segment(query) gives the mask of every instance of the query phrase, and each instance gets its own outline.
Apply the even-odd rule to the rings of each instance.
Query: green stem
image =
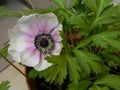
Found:
[[[27,76],[19,69],[12,63],[2,54],[0,53],[1,58],[2,57],[11,65],[18,71],[25,77],[27,78]]]
[[[73,37],[71,30],[69,30],[71,43],[72,44],[72,48],[73,46],[74,48]]]
[[[59,87],[59,90],[63,90],[62,87],[62,85],[59,85],[58,89]]]
[[[28,0],[29,4],[31,5],[34,10],[35,8],[31,0]]]

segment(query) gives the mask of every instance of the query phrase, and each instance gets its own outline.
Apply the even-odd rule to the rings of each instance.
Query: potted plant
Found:
[[[20,19],[13,29],[9,30],[9,35],[10,39],[6,46],[2,49],[0,54],[3,57],[7,55],[7,52],[3,52],[8,48],[8,52],[12,57],[16,61],[28,67],[31,67],[29,71],[27,67],[28,76],[33,79],[32,81],[37,89],[38,90],[120,90],[120,6],[118,3],[117,5],[111,0],[70,0],[68,4],[66,0],[51,0],[55,5],[48,7],[44,9],[38,9],[34,8],[29,10],[22,10],[23,14],[10,14],[21,18]]]

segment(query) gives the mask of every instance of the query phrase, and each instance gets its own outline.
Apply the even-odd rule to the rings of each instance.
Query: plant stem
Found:
[[[71,29],[69,30],[70,36],[72,47],[74,47],[73,39],[73,35],[72,34]]]
[[[62,90],[62,85],[59,85],[58,89],[59,87],[59,90]]]
[[[35,9],[34,5],[33,5],[31,0],[28,0],[29,4],[31,5],[33,9]]]
[[[4,55],[0,53],[1,58],[2,57],[11,65],[18,71],[25,77],[27,78],[27,76],[18,68],[12,63],[8,60],[10,59],[7,59]]]

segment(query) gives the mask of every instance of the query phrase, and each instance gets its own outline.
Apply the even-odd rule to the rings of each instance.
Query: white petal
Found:
[[[40,63],[39,61],[39,64],[34,67],[35,70],[40,71],[44,70],[51,66],[52,64],[47,62],[46,60],[42,59]]]
[[[38,20],[39,28],[42,29],[43,33],[48,33],[56,27],[57,27],[58,23],[58,20],[56,15],[52,13],[46,13],[48,14],[43,14],[40,16],[39,17],[39,22]]]
[[[10,39],[18,33],[19,33],[19,30],[17,26],[16,25],[13,29],[9,29],[8,32],[9,37]]]
[[[8,49],[8,53],[12,56],[13,60],[15,60],[17,62],[21,62],[20,57],[20,52],[17,51],[10,47]]]
[[[27,48],[35,46],[34,45],[34,40],[28,36],[22,35],[17,35],[13,37],[12,37],[9,43],[11,47],[15,49],[17,51],[22,51],[26,49]]]
[[[21,53],[21,61],[23,65],[24,63],[24,65],[32,67],[37,65],[39,63],[40,59],[40,53],[37,49],[36,51],[36,48],[29,48],[27,49],[22,52]]]
[[[40,16],[40,14],[32,14],[28,16],[24,16],[20,19],[19,20],[17,24],[18,29],[23,32],[27,33],[33,36],[37,35],[39,32],[40,32],[37,24],[38,20],[38,16]]]
[[[60,43],[55,43],[55,47],[53,51],[52,50],[52,55],[60,55],[60,53],[62,49],[63,45]]]
[[[31,24],[35,22],[36,20],[37,22],[37,19],[40,14],[31,14],[28,16],[23,16],[18,20],[18,24],[24,23],[25,24]]]

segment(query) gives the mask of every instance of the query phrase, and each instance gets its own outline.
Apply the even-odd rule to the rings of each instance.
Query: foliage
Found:
[[[9,83],[11,82],[7,81],[3,81],[0,85],[0,90],[9,90],[9,86],[10,88]]]
[[[59,20],[63,25],[63,31],[60,32],[63,40],[62,41],[63,47],[64,47],[60,55],[56,56],[50,56],[45,58],[48,62],[52,63],[52,66],[43,71],[38,72],[38,71],[33,70],[29,73],[29,77],[31,78],[40,77],[38,78],[44,77],[47,82],[62,85],[67,78],[69,83],[67,86],[67,90],[120,90],[120,74],[112,73],[111,72],[111,71],[113,67],[111,66],[115,66],[117,69],[119,65],[120,67],[120,55],[119,57],[120,51],[120,5],[113,6],[112,1],[113,0],[72,0],[67,4],[66,5],[67,0],[49,0],[55,4],[53,5],[43,9],[38,9],[22,10],[23,14],[24,15],[28,15],[34,13],[47,13],[52,12],[56,14]],[[3,7],[0,7],[0,16],[13,16],[16,15],[12,13],[7,10]],[[7,50],[8,44],[6,44],[4,48],[0,51],[5,56],[7,56]],[[72,38],[78,36],[76,35],[81,36],[80,40]],[[69,41],[67,36],[68,32],[70,34]],[[109,65],[110,63],[111,61],[113,65]],[[71,34],[75,32],[75,35]]]

